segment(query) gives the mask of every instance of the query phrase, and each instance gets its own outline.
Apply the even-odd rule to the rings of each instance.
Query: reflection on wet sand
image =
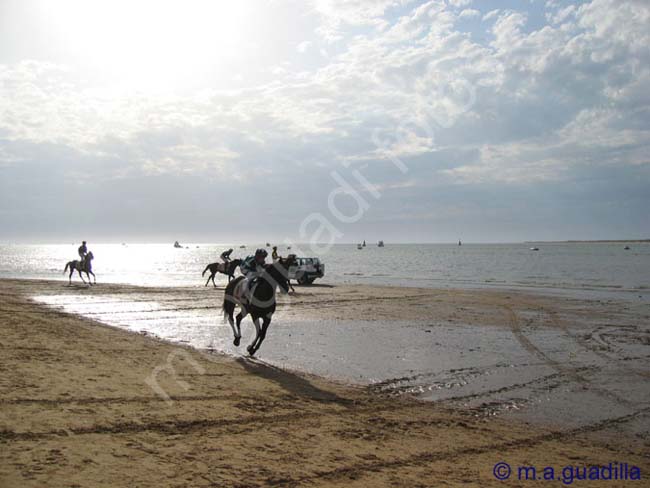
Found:
[[[362,286],[300,288],[298,294],[283,298],[263,348],[257,353],[263,362],[240,358],[241,364],[251,372],[326,401],[329,394],[312,388],[309,382],[290,372],[294,370],[367,386],[378,394],[389,396],[410,395],[463,410],[475,416],[510,416],[540,423],[576,427],[644,411],[650,406],[650,389],[648,385],[650,351],[649,308],[645,303],[586,300],[525,295],[511,292],[431,290]],[[222,320],[219,308],[222,292],[195,288],[160,289],[107,285],[91,289],[67,288],[52,284],[35,300],[115,326],[220,353],[241,356],[253,335],[252,323],[244,321],[242,347],[233,347],[231,329]],[[634,432],[648,431],[649,423],[646,415],[629,424]]]

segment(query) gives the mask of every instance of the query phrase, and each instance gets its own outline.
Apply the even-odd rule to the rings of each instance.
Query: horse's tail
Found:
[[[236,305],[235,299],[231,295],[224,293],[224,298],[222,306],[222,309],[224,320],[228,317],[233,315]]]
[[[202,277],[203,275],[204,277],[206,270],[207,272],[210,267],[210,265],[207,265],[202,274]]]
[[[226,288],[224,292],[224,297],[222,307],[223,316],[225,321],[227,317],[231,317],[234,313],[236,306],[238,302],[234,296],[234,292],[237,285],[242,279],[235,279],[227,284]]]
[[[63,272],[64,275],[66,273],[71,263],[72,262],[67,262]]]

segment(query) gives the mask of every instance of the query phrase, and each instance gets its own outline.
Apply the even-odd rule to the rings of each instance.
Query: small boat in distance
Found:
[[[266,242],[266,247],[270,247],[270,243],[268,242]]]
[[[630,247],[629,246],[625,246],[624,249],[625,250],[630,250]]]
[[[176,242],[175,240],[174,244],[174,248],[182,248],[182,247],[177,240]]]
[[[377,247],[384,247],[384,242],[383,240],[379,240],[377,245],[379,246]]]
[[[246,248],[246,246],[244,245],[240,245],[239,248]]]
[[[357,244],[357,248],[358,250],[362,250],[363,248],[362,244]]]
[[[461,246],[462,244],[460,239],[458,242],[458,246]]]
[[[539,248],[537,247],[531,247],[530,250],[533,251],[539,251]]]
[[[365,247],[366,247],[366,242],[364,239],[362,246]]]

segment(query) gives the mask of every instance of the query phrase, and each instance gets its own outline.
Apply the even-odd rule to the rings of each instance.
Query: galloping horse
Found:
[[[262,344],[271,321],[272,316],[276,308],[276,286],[279,286],[284,293],[288,293],[289,287],[285,269],[277,263],[264,265],[264,271],[251,285],[250,290],[246,289],[246,283],[243,276],[238,277],[227,285],[224,295],[224,299],[222,309],[234,333],[234,345],[239,347],[241,336],[240,324],[245,316],[250,313],[256,329],[256,335],[254,341],[246,348],[252,357]],[[241,310],[236,319],[236,327],[233,318],[234,310],[238,304]],[[261,327],[259,321],[260,317],[263,321]]]
[[[242,260],[240,259],[235,259],[227,263],[219,262],[212,263],[206,266],[202,274],[203,277],[206,271],[210,270],[210,275],[205,285],[206,287],[211,279],[215,288],[217,286],[214,280],[215,277],[218,272],[224,274],[228,275],[228,283],[234,278],[234,274],[237,267],[241,264]]]
[[[92,270],[92,261],[94,258],[93,252],[88,252],[84,260],[82,261],[78,260],[74,260],[67,263],[64,270],[63,274],[70,268],[69,280],[69,284],[71,284],[71,277],[75,270],[78,271],[80,277],[84,283],[86,283],[81,273],[84,272],[86,273],[89,281],[88,284],[93,284],[90,281],[90,275],[91,273],[94,279],[94,283],[96,284],[96,277]]]

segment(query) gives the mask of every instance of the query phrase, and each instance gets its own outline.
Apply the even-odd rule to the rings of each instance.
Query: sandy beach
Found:
[[[564,466],[587,466],[625,463],[639,467],[645,480],[650,472],[648,365],[648,305],[526,295],[499,291],[464,291],[362,286],[300,287],[294,296],[284,297],[259,359],[220,354],[218,336],[205,337],[205,348],[195,349],[157,333],[161,340],[142,330],[141,323],[184,322],[205,310],[207,323],[216,323],[222,290],[207,288],[143,288],[121,285],[100,285],[90,288],[53,281],[0,280],[0,369],[0,486],[497,486],[526,486],[516,478],[518,466],[554,467],[558,479]],[[477,337],[492,329],[513,338],[533,369],[546,368],[541,388],[589,394],[604,403],[596,416],[588,404],[552,419],[504,414],[492,408],[494,396],[517,390],[535,397],[539,385],[517,383],[453,397],[422,399],[422,380],[401,375],[368,384],[342,379],[334,382],[336,367],[298,373],[291,360],[282,369],[278,344],[288,328],[296,332],[302,320],[351,329],[377,323],[379,332],[399,320],[425,337],[449,337],[455,327],[472,329]],[[641,486],[642,481],[577,481],[580,486]],[[492,469],[500,461],[513,467],[508,482],[497,480]],[[574,344],[569,352],[555,333]],[[49,298],[60,305],[57,309],[41,303]],[[380,370],[381,356],[369,366]],[[119,310],[131,318],[120,323]],[[222,326],[224,341],[230,330]],[[490,356],[483,348],[478,357]]]

